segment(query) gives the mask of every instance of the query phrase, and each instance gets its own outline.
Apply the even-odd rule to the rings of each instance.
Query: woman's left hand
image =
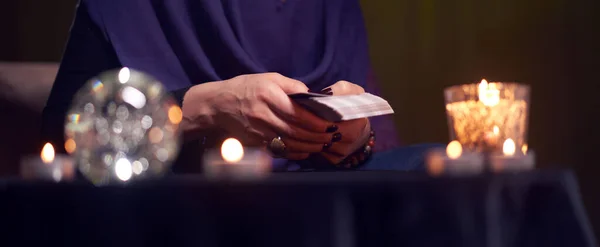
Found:
[[[370,124],[368,118],[362,118],[360,119],[350,120],[336,123],[339,135],[341,139],[336,142],[332,142],[330,146],[323,151],[321,155],[333,164],[337,164],[367,143],[369,138],[371,129],[370,128]],[[346,81],[339,81],[331,86],[323,90],[322,93],[337,95],[352,95],[364,93],[364,89],[359,85]]]

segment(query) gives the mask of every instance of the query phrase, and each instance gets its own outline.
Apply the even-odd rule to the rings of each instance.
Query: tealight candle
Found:
[[[213,150],[207,151],[204,156],[204,172],[206,176],[212,179],[220,179],[227,178],[244,180],[249,179],[253,179],[266,177],[270,173],[271,169],[272,158],[267,153],[260,149],[254,148],[245,148],[237,139],[229,138],[223,142],[220,152]]]
[[[474,152],[495,153],[500,153],[504,140],[510,138],[519,146],[527,143],[527,136],[529,108],[529,87],[521,84],[501,82],[493,82],[489,83],[484,79],[478,84],[468,84],[449,87],[445,91],[446,110],[450,132],[451,139],[459,141],[466,150]]]
[[[427,161],[426,160],[428,171],[430,174],[435,176],[444,174],[453,175],[469,175],[482,173],[484,169],[484,157],[479,153],[466,151],[464,152],[461,144],[457,141],[453,141],[448,144],[445,150],[441,149],[434,150],[428,154]]]
[[[535,155],[532,151],[528,151],[528,146],[526,145],[522,146],[518,153],[515,143],[512,139],[508,138],[508,139],[504,141],[502,154],[490,155],[489,161],[491,166],[491,170],[495,172],[512,171],[519,171],[530,170],[534,168],[535,162]]]
[[[22,160],[20,170],[21,175],[24,179],[41,180],[50,180],[55,182],[72,180],[75,176],[75,171],[73,159],[66,155],[56,154],[54,148],[50,143],[46,143],[41,152],[40,156],[32,157],[27,157]]]

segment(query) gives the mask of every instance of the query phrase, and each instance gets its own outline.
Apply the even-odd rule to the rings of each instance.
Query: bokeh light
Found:
[[[99,185],[115,182],[121,182],[132,181],[139,178],[161,176],[177,156],[181,141],[178,125],[181,121],[181,109],[160,82],[149,75],[128,67],[103,73],[92,79],[82,87],[75,96],[71,107],[67,114],[65,129],[65,147],[74,158],[80,171],[92,182]]]
[[[66,152],[70,154],[74,152],[76,149],[76,142],[72,139],[70,138],[65,141],[65,148]]]

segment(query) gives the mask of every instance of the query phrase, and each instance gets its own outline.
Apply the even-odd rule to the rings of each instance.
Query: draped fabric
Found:
[[[367,88],[367,80],[370,67],[366,33],[358,0],[221,0],[81,0],[56,80],[44,112],[43,136],[53,142],[62,143],[64,115],[72,97],[86,80],[108,69],[126,66],[149,73],[161,81],[171,91],[184,90],[192,85],[228,79],[243,74],[277,72],[304,82],[312,90],[318,91],[340,80],[347,80]]]
[[[313,90],[319,90],[339,80],[347,80],[365,86],[369,65],[366,35],[358,1],[338,0],[288,0],[284,1],[266,0],[226,0],[222,1],[206,0],[130,0],[126,1],[106,0],[84,1],[86,10],[90,13],[92,23],[99,26],[114,49],[121,65],[150,72],[173,90],[199,83],[228,79],[241,74],[277,72],[304,82]]]

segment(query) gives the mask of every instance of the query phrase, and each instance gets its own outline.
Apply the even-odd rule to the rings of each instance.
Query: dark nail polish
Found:
[[[324,144],[322,150],[323,151],[325,151],[331,147],[332,143],[326,143],[328,144]]]
[[[331,88],[326,88],[322,90],[321,93],[323,94],[332,95],[333,93]]]
[[[342,138],[342,134],[338,132],[338,133],[333,134],[332,138],[332,142],[337,142],[341,140]]]
[[[338,126],[336,125],[332,125],[328,127],[327,126],[326,132],[328,133],[332,133],[337,131],[338,130]]]

